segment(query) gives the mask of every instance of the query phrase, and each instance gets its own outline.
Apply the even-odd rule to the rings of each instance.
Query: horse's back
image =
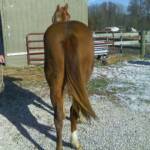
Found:
[[[58,40],[58,36],[61,39],[66,37],[67,36],[71,34],[74,34],[78,39],[79,35],[81,39],[83,36],[85,40],[85,36],[87,38],[91,38],[91,32],[88,27],[84,24],[78,21],[69,21],[67,22],[59,22],[51,25],[51,27],[50,25],[46,31],[44,36],[45,40]]]

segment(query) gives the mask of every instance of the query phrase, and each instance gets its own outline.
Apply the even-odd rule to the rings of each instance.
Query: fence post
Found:
[[[145,38],[146,32],[144,31],[142,31],[141,36],[141,52],[140,53],[141,57],[144,57],[145,55]]]
[[[122,55],[123,51],[123,33],[121,31],[120,42],[121,42],[120,45],[120,52]]]

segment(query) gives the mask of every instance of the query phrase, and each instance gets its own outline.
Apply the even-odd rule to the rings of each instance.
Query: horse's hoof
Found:
[[[81,145],[76,136],[73,137],[75,138],[71,138],[71,147],[76,150],[83,150]]]

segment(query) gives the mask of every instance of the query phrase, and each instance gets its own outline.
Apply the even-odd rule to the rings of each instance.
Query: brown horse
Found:
[[[95,118],[96,116],[90,104],[86,90],[86,85],[88,81],[92,71],[93,65],[93,56],[94,52],[93,49],[93,45],[92,34],[87,26],[81,22],[64,20],[64,21],[57,20],[54,15],[53,19],[55,20],[53,24],[47,29],[44,35],[45,59],[45,63],[44,68],[46,79],[49,85],[50,89],[50,96],[51,100],[54,110],[54,121],[56,129],[57,135],[57,143],[56,150],[62,150],[62,131],[64,115],[63,108],[64,99],[63,101],[64,88],[67,86],[69,95],[71,95],[73,100],[72,105],[70,110],[71,130],[72,133],[71,138],[71,142],[77,150],[81,149],[80,143],[79,143],[77,135],[77,120],[79,116],[79,111],[81,111],[84,116],[88,119],[92,117]],[[56,13],[60,10],[57,6],[57,10]]]

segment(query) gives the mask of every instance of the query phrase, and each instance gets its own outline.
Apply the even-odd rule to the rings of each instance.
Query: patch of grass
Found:
[[[129,87],[123,87],[119,88],[115,87],[111,89],[112,94],[115,94],[119,92],[120,93],[121,92],[125,92],[129,90]]]
[[[101,78],[103,79],[94,79],[90,81],[88,85],[88,89],[91,94],[95,94],[94,93],[96,94],[100,94],[105,93],[107,85],[109,84],[109,81],[105,78]]]
[[[105,78],[98,79],[94,79],[89,82],[88,87],[89,94],[95,94],[107,97],[108,100],[113,102],[115,105],[120,106],[118,102],[118,98],[114,95],[117,93],[117,88],[116,91],[113,91],[111,92],[107,90],[108,83],[109,85],[111,81],[104,77]]]

